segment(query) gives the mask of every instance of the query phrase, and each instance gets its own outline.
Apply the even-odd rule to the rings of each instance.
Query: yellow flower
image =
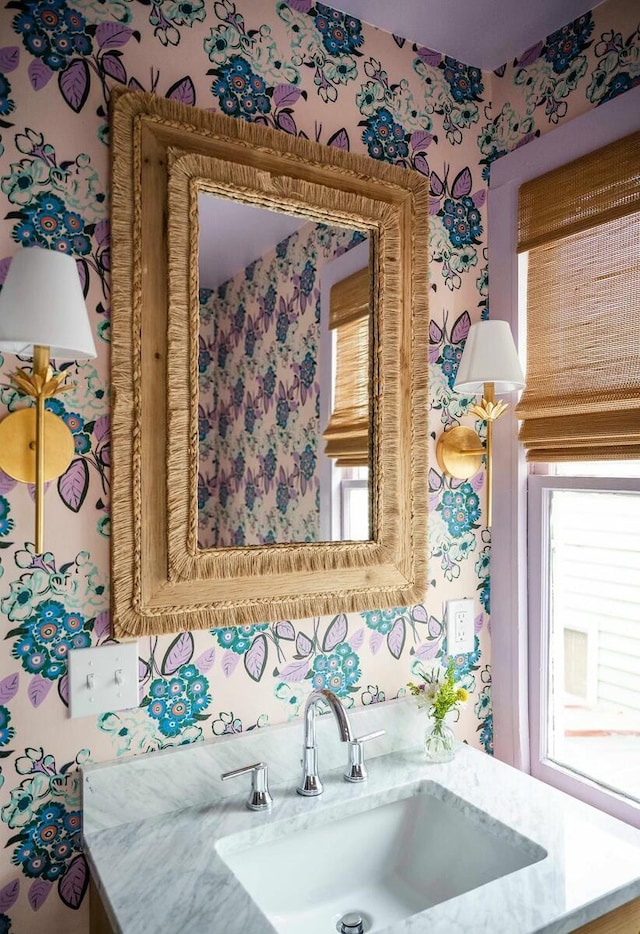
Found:
[[[464,688],[461,687],[456,690],[456,696],[457,700],[463,703],[467,701],[469,696],[468,691]]]

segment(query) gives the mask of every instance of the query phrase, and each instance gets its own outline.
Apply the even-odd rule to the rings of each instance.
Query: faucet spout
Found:
[[[351,727],[347,714],[338,697],[331,690],[323,689],[312,692],[305,705],[304,717],[303,771],[301,784],[296,790],[302,796],[315,796],[321,794],[323,790],[323,786],[318,774],[317,744],[316,735],[316,714],[318,706],[322,703],[326,703],[334,715],[337,725],[340,738],[342,742],[351,742],[353,738]]]

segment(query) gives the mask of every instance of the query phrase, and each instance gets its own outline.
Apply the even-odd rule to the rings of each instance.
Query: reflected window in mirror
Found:
[[[362,476],[367,512],[362,514],[362,489],[358,501],[359,515],[344,523],[339,489],[334,493],[336,480],[322,434],[334,401],[335,355],[332,342],[322,339],[329,326],[327,301],[323,299],[324,271],[356,250],[368,281],[369,247],[367,235],[361,231],[334,226],[201,192],[198,200],[200,313],[199,356],[199,406],[198,543],[199,549],[370,538],[367,445]],[[366,379],[370,379],[369,337],[367,332]]]

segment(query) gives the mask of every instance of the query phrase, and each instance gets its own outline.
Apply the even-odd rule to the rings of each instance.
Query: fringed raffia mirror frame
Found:
[[[112,585],[115,636],[122,637],[264,622],[417,603],[426,591],[428,280],[428,183],[420,175],[374,160],[144,93],[120,93],[112,103],[112,372],[113,408]],[[273,545],[203,550],[197,549],[197,336],[198,332],[197,195],[202,190],[366,231],[372,242],[373,373],[371,450],[372,480],[372,541]]]

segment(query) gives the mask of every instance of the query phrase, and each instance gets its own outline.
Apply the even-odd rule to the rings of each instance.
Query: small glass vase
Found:
[[[445,763],[451,761],[455,755],[455,737],[453,731],[446,723],[443,719],[430,717],[427,726],[424,743],[425,754],[427,761],[434,763]]]

